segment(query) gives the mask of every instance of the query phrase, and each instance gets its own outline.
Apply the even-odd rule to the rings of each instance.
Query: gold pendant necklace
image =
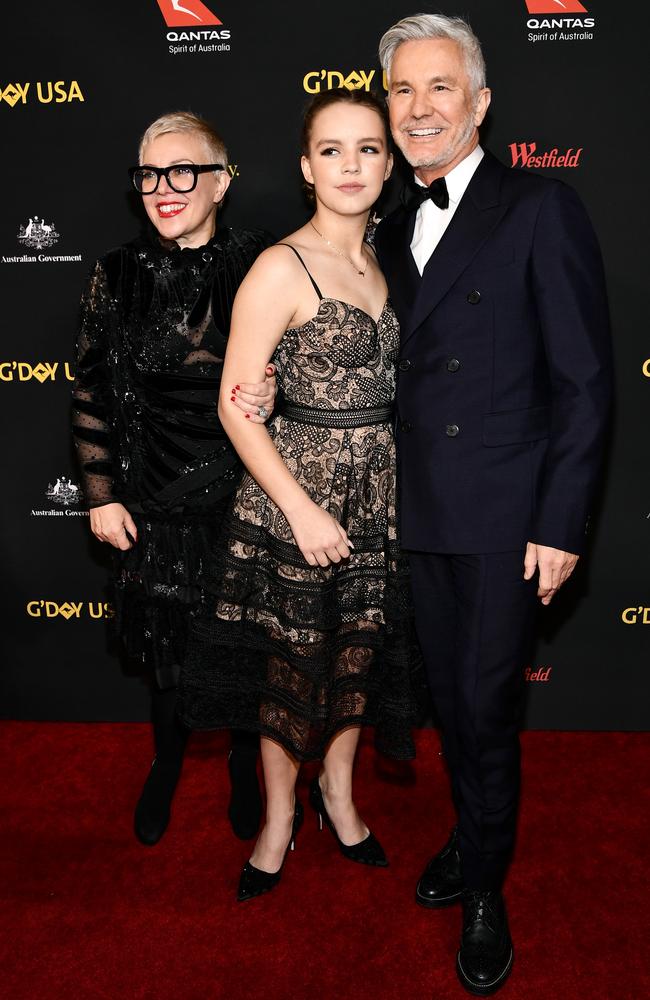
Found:
[[[322,234],[315,226],[310,219],[309,223],[319,237],[340,256],[349,262],[353,267],[359,276],[364,277],[367,267],[368,261],[367,254],[364,269],[360,270],[351,258]]]

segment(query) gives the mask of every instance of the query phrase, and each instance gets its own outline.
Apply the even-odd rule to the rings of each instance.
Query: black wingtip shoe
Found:
[[[442,908],[460,902],[464,888],[464,884],[460,866],[460,858],[458,850],[457,828],[455,826],[447,843],[443,849],[431,859],[424,871],[416,887],[416,900],[420,905],[430,908]]]
[[[463,987],[472,994],[478,996],[488,996],[496,992],[503,986],[512,968],[514,954],[508,924],[504,901],[500,893],[496,891],[466,891],[463,895],[463,930],[456,963],[458,976]]]

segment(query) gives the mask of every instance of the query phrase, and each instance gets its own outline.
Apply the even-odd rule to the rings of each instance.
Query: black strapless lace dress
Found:
[[[281,457],[305,492],[344,526],[355,548],[345,564],[311,568],[297,547],[285,517],[250,475],[245,474],[224,521],[222,542],[213,550],[204,585],[215,595],[194,622],[180,687],[183,719],[193,729],[232,728],[254,730],[279,742],[300,761],[321,758],[331,737],[349,725],[374,725],[378,749],[403,760],[415,756],[410,731],[416,714],[412,678],[419,657],[413,633],[407,565],[397,539],[395,449],[392,420],[400,329],[391,305],[386,303],[377,321],[358,307],[322,297],[317,315],[303,326],[286,331],[274,357],[286,404],[268,428]]]

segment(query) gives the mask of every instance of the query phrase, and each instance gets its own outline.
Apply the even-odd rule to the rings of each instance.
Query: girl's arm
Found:
[[[347,534],[334,518],[315,503],[296,481],[280,456],[263,424],[254,423],[235,407],[230,398],[234,378],[250,383],[263,381],[266,365],[294,316],[299,302],[300,275],[285,249],[274,247],[264,252],[257,260],[240,286],[234,304],[219,401],[219,416],[226,431],[246,468],[287,519],[297,544],[309,564],[326,566],[350,555]]]

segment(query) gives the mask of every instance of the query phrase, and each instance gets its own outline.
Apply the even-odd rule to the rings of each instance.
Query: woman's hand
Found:
[[[122,504],[115,502],[90,510],[90,524],[92,532],[98,540],[109,543],[120,550],[127,550],[132,548],[133,544],[129,538],[129,534],[135,543],[137,539],[137,528],[129,512]]]
[[[350,551],[353,547],[343,527],[327,512],[309,499],[307,506],[302,506],[295,514],[287,518],[297,544],[304,557],[310,565],[326,567],[333,563],[337,564],[350,556]]]
[[[265,423],[271,414],[274,408],[277,386],[275,375],[275,365],[270,364],[265,368],[266,376],[265,382],[259,383],[239,383],[231,387],[230,399],[232,403],[245,413],[245,418],[257,423]],[[266,410],[266,416],[260,416],[260,407]]]

